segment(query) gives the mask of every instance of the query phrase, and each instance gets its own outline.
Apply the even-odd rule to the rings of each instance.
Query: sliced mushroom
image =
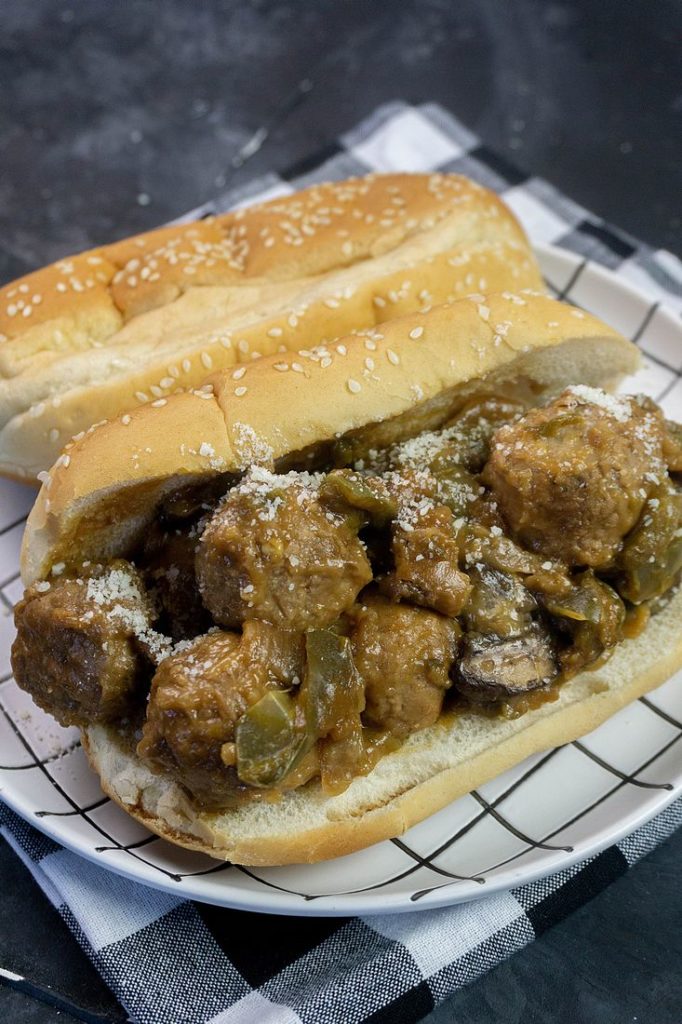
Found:
[[[492,702],[547,686],[556,675],[558,670],[552,640],[539,626],[534,626],[522,636],[510,639],[501,639],[497,637],[469,636],[465,642],[464,653],[458,665],[457,688],[462,694],[477,702]]]

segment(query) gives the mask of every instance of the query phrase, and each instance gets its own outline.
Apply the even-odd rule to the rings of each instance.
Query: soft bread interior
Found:
[[[636,639],[623,641],[604,665],[575,677],[561,687],[558,698],[511,721],[467,713],[413,734],[397,752],[385,756],[368,776],[356,778],[340,796],[325,797],[317,783],[286,793],[278,803],[254,803],[220,814],[197,811],[174,781],[150,771],[133,753],[115,729],[101,726],[88,728],[82,736],[86,752],[108,795],[152,831],[183,846],[238,863],[262,866],[309,862],[340,856],[403,833],[412,825],[537,752],[567,743],[593,730],[622,707],[660,684],[682,665],[682,593],[679,589],[666,608],[650,621],[645,631]]]

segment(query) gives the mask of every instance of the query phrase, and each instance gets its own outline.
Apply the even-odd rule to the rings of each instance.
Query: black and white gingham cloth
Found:
[[[176,898],[121,878],[61,848],[0,805],[0,831],[27,866],[136,1024],[345,1024],[419,1021],[439,1002],[513,953],[591,898],[661,842],[682,823],[682,799],[635,833],[588,861],[543,880],[456,907],[420,912],[352,918],[260,918],[258,928],[244,912],[220,909]],[[281,176],[269,175],[236,192],[228,192],[188,215],[195,217],[283,194],[316,182],[376,171],[453,171],[466,174],[500,193],[516,213],[534,242],[557,244],[611,268],[682,314],[682,264],[668,252],[652,250],[608,225],[538,178],[526,176],[484,145],[470,131],[442,108],[429,104],[416,108],[395,102],[381,108],[334,145],[300,163]]]

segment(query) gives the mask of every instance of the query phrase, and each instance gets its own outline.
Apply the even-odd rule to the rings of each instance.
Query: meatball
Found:
[[[180,530],[167,532],[157,529],[147,540],[144,553],[146,576],[155,593],[161,615],[161,622],[159,628],[176,640],[190,639],[208,630],[212,624],[210,616],[202,602],[196,578],[195,559],[198,538]]]
[[[663,460],[663,424],[659,413],[641,405],[634,399],[608,395],[594,388],[571,387],[547,406],[533,410],[517,422],[501,428],[494,437],[491,456],[484,469],[482,479],[491,488],[506,521],[521,542],[530,549],[569,564],[604,568],[612,564],[624,537],[635,524],[653,486],[665,472]]]
[[[217,622],[229,629],[251,619],[265,620],[282,628],[300,631],[328,626],[351,606],[360,589],[372,579],[372,571],[364,549],[348,518],[323,509],[314,490],[305,481],[305,474],[273,475],[257,469],[228,494],[224,503],[211,519],[202,535],[197,555],[197,573],[203,601]]]
[[[37,704],[64,725],[85,725],[119,718],[130,711],[147,666],[133,637],[149,623],[150,611],[138,574],[129,564],[118,562],[104,575],[88,580],[67,579],[34,584],[15,608],[16,637],[12,651],[12,666],[16,682],[31,695]]]
[[[395,600],[401,599],[430,608],[450,616],[459,615],[466,601],[470,590],[469,578],[458,569],[458,548],[454,533],[452,512],[446,507],[436,505],[426,510],[414,523],[401,526],[399,522],[394,529],[392,544],[395,569],[382,580],[380,586],[383,593]]]
[[[435,722],[440,714],[445,692],[450,685],[449,673],[456,655],[458,628],[455,622],[431,611],[393,603],[381,597],[371,596],[353,611],[353,628],[350,636],[355,665],[365,685],[366,705],[363,717],[365,722],[402,738]]]
[[[153,766],[168,770],[206,807],[218,807],[228,802],[238,784],[233,769],[235,728],[242,715],[270,689],[293,686],[300,681],[303,672],[304,646],[302,637],[282,631],[264,622],[248,622],[242,634],[220,631],[208,633],[161,663],[154,677],[138,754]]]

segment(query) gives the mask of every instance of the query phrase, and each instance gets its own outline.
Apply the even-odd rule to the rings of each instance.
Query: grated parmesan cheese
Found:
[[[600,389],[584,385],[570,385],[567,390],[584,404],[592,404],[601,408],[620,422],[625,422],[632,416],[632,407],[629,398],[612,395]]]

